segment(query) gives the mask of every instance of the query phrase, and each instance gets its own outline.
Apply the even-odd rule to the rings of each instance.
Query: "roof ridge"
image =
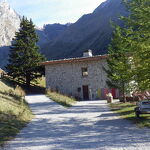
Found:
[[[78,62],[87,61],[98,60],[98,58],[102,58],[100,59],[105,58],[109,57],[108,56],[108,54],[104,54],[106,55],[98,55],[87,57],[82,57],[70,58],[66,59],[52,60],[39,63],[42,65],[56,64],[63,63]]]

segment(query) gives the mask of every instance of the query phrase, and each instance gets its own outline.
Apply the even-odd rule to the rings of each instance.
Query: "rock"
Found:
[[[15,33],[19,28],[21,18],[20,17],[14,10],[10,8],[9,3],[5,0],[0,0],[0,46],[8,46],[10,45],[12,40],[14,37]]]

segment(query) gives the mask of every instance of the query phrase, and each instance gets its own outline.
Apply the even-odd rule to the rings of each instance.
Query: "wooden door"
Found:
[[[89,90],[88,85],[84,85],[83,88],[83,99],[85,100],[89,100]]]

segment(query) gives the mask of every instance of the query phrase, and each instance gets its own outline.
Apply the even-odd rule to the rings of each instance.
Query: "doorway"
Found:
[[[83,87],[83,99],[85,100],[89,100],[89,89],[88,85],[83,85],[82,89]]]

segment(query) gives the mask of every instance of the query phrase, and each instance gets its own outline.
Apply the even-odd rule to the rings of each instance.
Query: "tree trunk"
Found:
[[[30,86],[31,78],[30,80],[30,75],[28,73],[26,76],[26,87],[29,88]]]
[[[122,88],[123,98],[123,102],[126,103],[126,99],[125,90],[125,84],[123,82]]]

